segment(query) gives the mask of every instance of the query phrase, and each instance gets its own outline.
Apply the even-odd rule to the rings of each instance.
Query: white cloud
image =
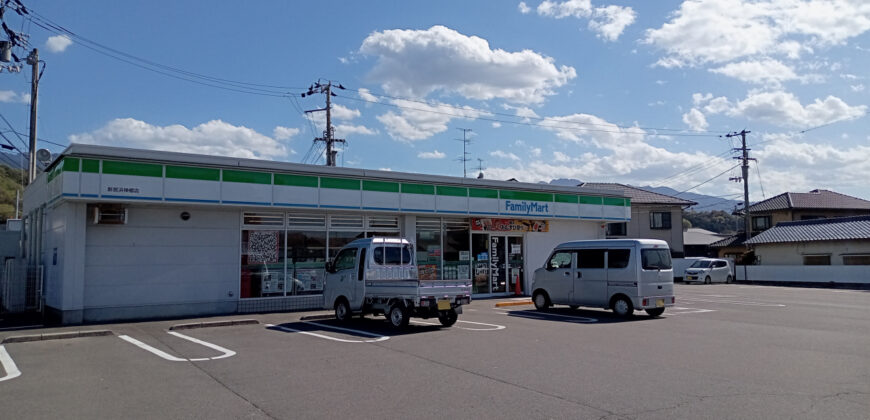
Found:
[[[445,153],[435,150],[431,152],[422,152],[417,155],[418,158],[427,159],[442,159],[446,157]]]
[[[492,127],[495,128],[499,128],[503,125],[499,122],[492,122]]]
[[[865,90],[865,85],[860,83],[856,85],[850,85],[850,88],[855,92],[861,92]]]
[[[560,163],[570,162],[571,158],[566,154],[562,152],[558,151],[554,151],[553,154],[553,158],[555,162]]]
[[[31,96],[29,93],[17,93],[13,91],[9,90],[0,90],[0,102],[5,103],[25,103],[29,104]]]
[[[219,120],[213,120],[191,128],[180,125],[156,126],[131,118],[121,118],[110,121],[104,126],[92,132],[70,135],[68,140],[72,143],[99,144],[134,148],[247,158],[268,159],[276,159],[285,158],[294,152],[278,141],[246,127],[233,125]]]
[[[280,126],[276,126],[273,131],[273,137],[277,140],[286,140],[291,138],[298,134],[301,131],[297,128],[291,128]]]
[[[683,114],[682,121],[690,127],[694,131],[702,131],[707,129],[708,124],[704,115],[702,112],[695,108],[693,108],[687,113]]]
[[[392,100],[393,104],[401,108],[398,114],[391,111],[376,117],[384,125],[389,135],[396,140],[408,142],[422,140],[447,130],[449,122],[455,118],[472,119],[491,114],[484,111],[476,110],[468,106],[460,107],[454,107],[439,103],[431,104],[426,104],[418,102],[401,100]]]
[[[766,122],[776,126],[802,128],[812,127],[847,120],[863,117],[867,111],[867,106],[863,105],[855,106],[850,106],[841,99],[830,95],[823,100],[816,98],[814,102],[805,106],[800,103],[799,99],[789,92],[779,91],[764,91],[762,92],[752,92],[743,100],[731,105],[725,97],[715,98],[704,110],[710,113],[723,113],[732,117],[744,117],[748,119]],[[721,106],[713,107],[713,102],[718,100]]]
[[[798,79],[798,77],[790,67],[777,60],[767,59],[756,61],[747,61],[730,63],[722,67],[711,69],[709,71],[737,79],[748,83],[778,86],[783,82]]]
[[[656,64],[665,67],[675,67],[708,63],[722,63],[743,57],[776,52],[796,59],[802,51],[812,52],[812,47],[824,47],[841,44],[870,30],[870,4],[864,0],[772,0],[763,2],[751,0],[685,0],[667,23],[656,29],[648,29],[642,42],[662,49],[667,55]]]
[[[48,50],[54,53],[59,53],[64,51],[68,47],[73,43],[66,35],[56,35],[48,38],[45,44]]]
[[[518,5],[518,10],[523,14],[528,14],[531,10],[531,8],[524,2],[520,2]]]
[[[583,18],[591,16],[592,10],[591,0],[570,0],[561,2],[546,0],[538,6],[537,11],[538,15],[553,17],[559,19],[567,17]]]
[[[358,91],[360,98],[366,101],[373,102],[379,102],[379,98],[371,94],[369,90],[364,88],[360,88]]]
[[[520,159],[518,156],[513,153],[501,151],[502,150],[496,150],[496,151],[489,152],[490,156],[501,158],[504,159],[508,159],[516,161],[519,161]]]
[[[369,78],[380,83],[386,92],[398,96],[421,98],[435,91],[454,92],[470,99],[487,100],[497,98],[519,103],[541,103],[559,87],[576,77],[575,68],[567,66],[556,67],[553,59],[528,50],[510,52],[499,49],[491,49],[487,40],[474,36],[467,36],[444,26],[434,26],[426,30],[389,30],[371,33],[363,42],[359,52],[365,55],[377,57],[377,62],[369,74]]]
[[[332,118],[338,120],[351,120],[361,116],[361,112],[356,109],[351,109],[346,107],[339,104],[332,104]]]
[[[593,19],[588,24],[588,28],[597,33],[598,37],[611,42],[616,41],[623,32],[625,28],[633,23],[636,18],[636,14],[632,8],[612,5],[606,7],[596,8]]]
[[[363,125],[342,124],[334,125],[334,130],[336,138],[345,138],[349,137],[354,134],[361,135],[375,135],[379,133],[378,130],[372,129]]]
[[[531,155],[535,157],[540,157],[542,153],[542,149],[540,148],[531,148],[530,151]]]

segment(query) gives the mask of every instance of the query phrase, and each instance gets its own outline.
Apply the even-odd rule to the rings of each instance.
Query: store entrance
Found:
[[[523,293],[524,288],[523,257],[523,237],[500,234],[474,233],[472,237],[472,251],[474,262],[473,294],[494,294]]]

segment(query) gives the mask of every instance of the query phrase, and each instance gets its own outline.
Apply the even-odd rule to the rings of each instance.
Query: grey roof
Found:
[[[699,204],[695,202],[663,194],[653,192],[623,184],[615,183],[606,183],[584,182],[579,185],[580,187],[598,189],[619,191],[631,199],[632,204],[665,204],[685,206],[689,206]]]
[[[870,216],[855,216],[849,217],[786,222],[780,223],[747,241],[748,244],[785,243],[796,242],[856,240],[870,240]]]
[[[720,241],[728,235],[723,235],[699,228],[691,228],[683,232],[683,241],[684,245],[708,245]]]
[[[730,236],[718,241],[708,244],[712,248],[723,248],[733,246],[740,246],[744,244],[745,233],[741,232],[740,233]]]
[[[829,209],[866,210],[870,211],[870,201],[822,189],[817,189],[806,193],[799,193],[787,192],[757,203],[750,205],[749,209],[751,213],[791,209]]]

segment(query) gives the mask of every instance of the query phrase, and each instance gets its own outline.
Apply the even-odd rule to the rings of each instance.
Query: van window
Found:
[[[411,264],[411,252],[410,245],[405,245],[401,247],[393,246],[383,246],[374,248],[373,255],[374,262],[380,265],[390,265]]]
[[[557,269],[567,268],[571,268],[572,260],[572,254],[569,252],[555,252],[551,257],[547,263],[546,267],[548,270]]]
[[[625,268],[629,265],[631,249],[612,249],[608,251],[608,268],[616,269]]]
[[[672,268],[670,253],[668,249],[642,249],[641,252],[643,269],[647,270],[668,269]]]
[[[348,269],[352,269],[355,267],[355,263],[357,248],[348,248],[342,250],[335,258],[334,270],[337,271]]]
[[[605,250],[603,249],[583,249],[578,251],[578,268],[589,269],[601,269],[605,268],[604,260]]]

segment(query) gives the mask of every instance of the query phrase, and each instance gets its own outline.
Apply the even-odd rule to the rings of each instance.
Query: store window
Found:
[[[240,294],[242,298],[276,296],[283,296],[285,292],[285,273],[284,240],[283,230],[275,230],[247,229],[242,231],[241,280]]]
[[[442,253],[441,240],[441,221],[437,218],[418,218],[416,226],[416,246],[418,269],[418,278],[421,280],[436,280],[442,278],[441,265],[441,257]]]
[[[443,223],[443,267],[444,274],[443,279],[447,280],[460,279],[471,279],[471,273],[470,226],[468,221],[463,219],[445,219]]]
[[[650,229],[671,229],[671,212],[650,212]]]
[[[366,237],[400,237],[399,219],[395,216],[367,216],[367,230]]]
[[[606,229],[606,236],[627,236],[627,223],[608,223]]]
[[[342,247],[357,239],[364,238],[365,234],[362,216],[348,215],[332,215],[329,219],[328,252],[327,258],[332,259]]]

